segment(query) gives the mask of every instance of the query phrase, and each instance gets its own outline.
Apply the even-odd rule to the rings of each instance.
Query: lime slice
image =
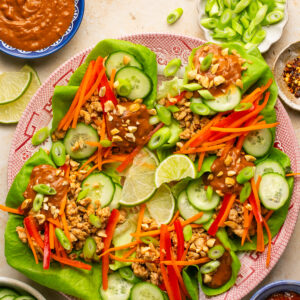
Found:
[[[40,86],[40,81],[35,71],[30,67],[26,65],[21,70],[22,73],[26,73],[31,74],[32,79],[28,88],[22,96],[17,100],[11,103],[5,104],[0,106],[0,123],[17,123],[19,120],[28,103],[37,90]]]
[[[168,157],[162,161],[156,170],[155,177],[155,181],[156,187],[159,187],[161,184],[166,183],[173,181],[178,181],[187,177],[194,178],[196,177],[196,170],[194,164],[188,157],[189,156],[179,154],[175,154]]]
[[[32,79],[32,74],[27,72],[5,72],[1,74],[0,75],[0,105],[10,103],[17,100],[18,99],[25,93],[29,86]]]
[[[159,187],[151,198],[146,204],[146,205],[151,217],[155,220],[157,224],[168,224],[171,220],[173,216],[175,208],[175,201],[170,188],[165,184],[164,184]]]
[[[134,159],[133,163],[129,170],[128,170],[122,191],[122,194],[120,204],[128,206],[133,206],[144,202],[150,198],[154,193],[156,189],[154,178],[155,178],[155,172],[158,162],[155,156],[148,150],[144,148],[140,152]]]

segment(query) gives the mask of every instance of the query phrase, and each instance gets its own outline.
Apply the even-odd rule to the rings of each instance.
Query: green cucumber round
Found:
[[[281,164],[274,160],[270,159],[267,159],[263,161],[256,165],[255,174],[254,179],[255,177],[255,181],[257,181],[258,176],[262,176],[263,174],[270,173],[277,173],[284,176],[285,174],[285,172]]]
[[[151,283],[147,282],[141,282],[134,285],[134,286],[131,291],[130,298],[130,300],[164,300],[164,298],[161,290],[155,285]]]
[[[133,100],[141,98],[142,99],[146,97],[151,93],[152,89],[152,81],[148,75],[138,68],[136,67],[123,67],[117,72],[115,77],[115,81],[122,80],[128,81],[132,87],[131,91],[127,97],[129,100]]]
[[[252,131],[251,131],[247,136],[244,142],[243,147],[246,153],[247,153],[255,157],[262,157],[266,155],[270,150],[272,148],[273,142],[273,138],[271,130],[267,128],[266,128],[258,130]]]
[[[120,202],[122,193],[122,189],[121,185],[115,183],[115,190],[113,198],[110,204],[109,203],[110,210],[117,209],[120,207]]]
[[[289,197],[289,186],[285,177],[277,173],[268,173],[263,175],[259,187],[259,197],[261,201],[265,208],[272,210],[277,210],[281,208],[285,204]]]
[[[99,142],[99,137],[97,132],[92,126],[82,123],[78,123],[75,129],[71,128],[68,130],[64,139],[64,145],[67,153],[72,158],[76,160],[83,159],[90,157],[97,149],[97,147],[93,147],[84,143],[87,141],[94,142]],[[82,146],[78,150],[74,151],[73,147],[77,144],[75,143],[80,143],[78,144]]]

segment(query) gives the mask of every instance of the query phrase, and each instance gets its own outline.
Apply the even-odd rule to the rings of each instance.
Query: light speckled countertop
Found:
[[[57,53],[44,58],[29,62],[37,70],[42,82],[59,66],[70,57],[82,50],[94,45],[103,38],[114,38],[128,34],[152,32],[168,32],[187,35],[202,38],[203,34],[197,24],[197,13],[195,0],[103,0],[87,0],[84,18],[79,30],[71,42]],[[300,240],[300,222],[299,219],[287,248],[276,266],[260,286],[277,280],[288,279],[300,280],[300,262],[299,258]],[[279,51],[290,43],[300,39],[300,0],[288,0],[288,9],[289,19],[282,36],[281,40],[274,44],[265,56],[267,62],[271,65]],[[10,145],[16,126],[12,125],[0,125],[0,182],[1,186],[0,193],[0,203],[4,203],[7,191],[7,162]],[[7,218],[6,214],[0,213],[0,276],[7,276],[29,282],[31,281],[7,265],[4,254],[4,229]],[[0,72],[18,70],[26,61],[13,58],[0,53]],[[184,8],[184,14],[176,24],[168,26],[165,20],[169,12],[178,7]],[[300,142],[300,113],[287,108],[299,142]],[[50,290],[33,283],[31,284],[36,287],[42,292],[47,299],[61,300],[65,298]],[[250,299],[250,295],[245,298]]]

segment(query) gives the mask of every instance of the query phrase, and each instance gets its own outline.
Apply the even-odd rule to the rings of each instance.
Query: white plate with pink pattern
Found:
[[[53,72],[33,97],[24,112],[18,125],[14,135],[10,152],[8,166],[8,186],[10,187],[17,173],[25,162],[38,149],[32,146],[31,141],[32,136],[38,129],[49,125],[52,118],[51,100],[55,85],[66,85],[71,75],[82,63],[92,49],[87,49],[74,56]],[[299,180],[295,180],[294,190],[286,221],[272,242],[272,253],[270,265],[267,270],[265,264],[267,252],[263,253],[247,252],[239,255],[242,265],[236,283],[230,290],[223,294],[212,298],[215,300],[234,300],[240,299],[250,292],[265,278],[275,265],[286,248],[295,226],[297,219],[300,206],[299,196],[300,194],[300,185]],[[176,57],[180,57],[184,64],[187,64],[189,55],[192,49],[204,43],[204,41],[197,38],[171,34],[156,34],[143,34],[126,36],[121,39],[144,45],[148,47],[157,54],[157,61],[158,65],[162,66],[166,65],[168,61]],[[291,160],[291,165],[293,172],[300,172],[300,153],[293,127],[286,111],[282,104],[278,101],[276,107],[277,118],[280,124],[277,128],[276,135],[276,146],[287,154]],[[208,299],[203,294],[200,299]]]

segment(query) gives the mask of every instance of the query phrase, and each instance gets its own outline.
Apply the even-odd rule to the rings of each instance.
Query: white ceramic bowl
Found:
[[[25,283],[11,278],[5,277],[0,277],[0,287],[5,287],[13,289],[17,291],[18,292],[22,293],[23,291],[31,295],[37,299],[38,300],[46,300],[46,298],[38,291],[29,285]]]
[[[288,1],[286,1],[285,14],[284,18],[279,23],[269,26],[263,26],[263,29],[266,30],[267,34],[265,40],[258,46],[259,50],[263,53],[267,52],[271,45],[279,40],[282,34],[284,26],[286,25],[288,18],[288,9],[287,5]],[[215,40],[213,39],[211,35],[212,31],[202,26],[200,22],[202,18],[207,17],[205,13],[205,6],[206,0],[196,0],[196,3],[198,11],[198,18],[197,22],[200,27],[204,32],[206,41],[215,42],[219,43],[221,41]]]

